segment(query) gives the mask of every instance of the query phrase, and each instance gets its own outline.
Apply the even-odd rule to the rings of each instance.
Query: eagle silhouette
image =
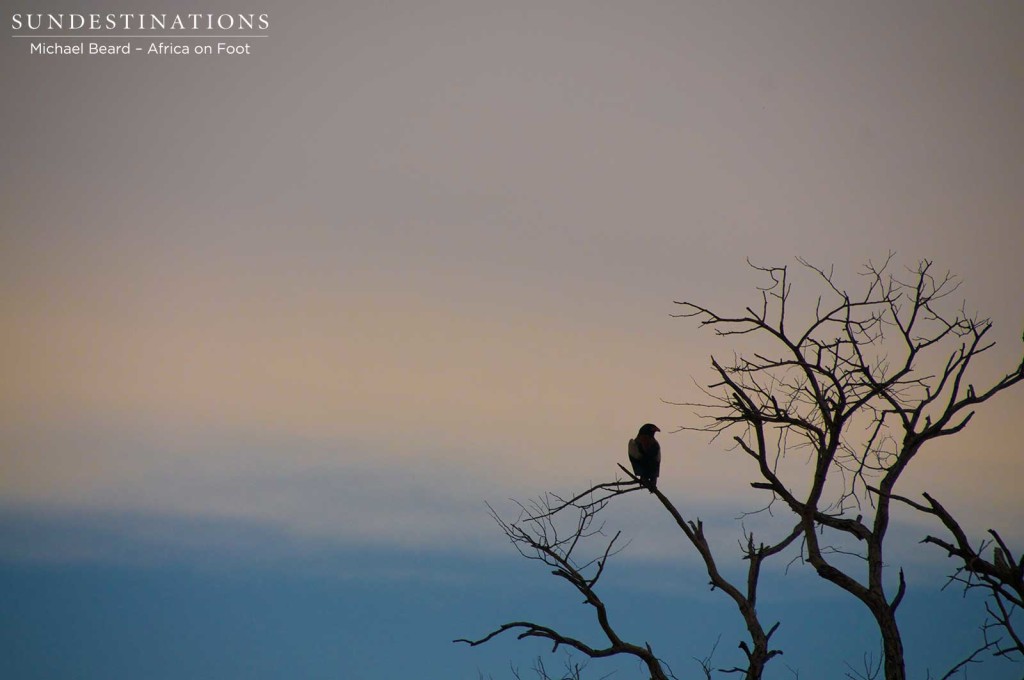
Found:
[[[652,491],[656,488],[657,480],[660,471],[661,453],[659,442],[655,439],[654,434],[660,430],[655,424],[647,423],[640,428],[636,437],[628,442],[628,456],[634,473],[644,485],[649,487]]]

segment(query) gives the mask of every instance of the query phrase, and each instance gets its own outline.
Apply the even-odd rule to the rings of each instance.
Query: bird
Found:
[[[656,488],[657,480],[660,471],[661,453],[659,442],[655,439],[654,433],[661,431],[655,424],[647,423],[640,428],[636,437],[628,442],[628,455],[634,474],[639,478],[641,483],[649,488],[652,492]]]
[[[994,562],[994,566],[1000,577],[1003,577],[1008,574],[1012,574],[1011,568],[1001,548],[996,546],[993,550]]]

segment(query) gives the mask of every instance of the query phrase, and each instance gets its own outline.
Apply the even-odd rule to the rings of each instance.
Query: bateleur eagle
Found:
[[[634,473],[644,485],[655,489],[660,470],[661,454],[659,443],[653,435],[661,430],[653,424],[647,423],[640,428],[636,438],[628,440],[628,456]]]

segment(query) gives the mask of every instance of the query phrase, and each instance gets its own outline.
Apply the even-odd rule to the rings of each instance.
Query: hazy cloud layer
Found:
[[[271,5],[271,37],[245,62],[138,59],[115,61],[31,59],[11,40],[3,44],[0,278],[4,349],[0,359],[0,490],[11,505],[238,520],[297,539],[421,545],[455,535],[463,547],[493,534],[481,502],[609,478],[640,422],[655,421],[667,431],[690,416],[660,400],[688,401],[707,380],[708,355],[730,351],[685,321],[669,319],[674,299],[696,299],[737,310],[757,298],[743,260],[792,264],[796,255],[831,264],[852,284],[862,262],[897,249],[901,266],[926,256],[963,275],[970,306],[996,318],[999,348],[982,368],[989,377],[1019,361],[1024,259],[1022,16],[1020,6],[656,3],[320,3]],[[906,493],[933,490],[980,528],[994,516],[1008,529],[1024,525],[1019,495],[1021,390],[982,410],[968,432],[910,473]],[[665,482],[687,503],[750,509],[749,473],[695,434],[665,435]]]

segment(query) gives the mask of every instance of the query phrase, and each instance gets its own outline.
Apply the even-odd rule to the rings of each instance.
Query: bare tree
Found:
[[[766,663],[782,652],[769,645],[778,623],[766,629],[755,608],[763,561],[794,546],[795,560],[809,564],[821,578],[850,594],[870,611],[880,635],[881,655],[864,656],[863,670],[848,666],[849,677],[904,680],[907,676],[901,632],[895,616],[908,588],[902,568],[893,575],[885,557],[893,500],[938,518],[954,538],[924,540],[944,548],[964,565],[957,575],[971,587],[986,587],[991,594],[985,642],[944,675],[948,679],[988,649],[1008,658],[1024,650],[1012,616],[1022,606],[1021,577],[1024,566],[993,531],[998,550],[990,561],[981,558],[986,545],[973,549],[954,518],[927,493],[925,505],[896,494],[897,486],[911,463],[935,440],[961,432],[969,423],[976,407],[1024,380],[1024,357],[1012,371],[976,389],[973,362],[994,345],[987,338],[992,323],[949,304],[960,283],[950,274],[936,276],[927,260],[899,276],[892,274],[892,254],[880,265],[866,265],[859,294],[847,293],[831,271],[797,260],[822,292],[808,308],[793,304],[788,267],[751,267],[767,278],[757,305],[729,315],[694,302],[680,302],[683,318],[692,318],[734,344],[757,347],[746,353],[736,350],[731,361],[710,360],[715,378],[700,401],[681,404],[696,409],[698,424],[682,428],[728,439],[750,464],[756,477],[751,486],[768,494],[764,510],[788,509],[792,528],[772,544],[757,543],[746,532],[740,550],[747,563],[746,584],[736,585],[722,576],[700,520],[687,520],[662,490],[647,486],[620,465],[627,478],[598,484],[568,499],[551,493],[519,506],[519,517],[510,521],[490,513],[522,556],[542,563],[584,597],[600,627],[604,639],[593,644],[532,621],[512,621],[479,638],[456,641],[478,646],[507,631],[521,638],[539,638],[594,658],[628,655],[642,662],[653,680],[675,677],[649,644],[622,640],[597,589],[610,559],[621,547],[621,535],[605,536],[603,518],[614,498],[643,489],[651,492],[702,559],[712,587],[731,599],[744,622],[750,639],[739,642],[747,664],[717,670],[761,679]],[[705,677],[712,677],[711,653],[697,660]],[[999,629],[1004,636],[990,642],[988,632]],[[585,554],[595,540],[601,548]]]
[[[929,535],[921,541],[946,549],[948,555],[960,563],[949,580],[962,584],[966,590],[979,589],[986,593],[986,612],[988,617],[982,627],[984,641],[980,650],[992,649],[994,655],[1018,661],[1024,660],[1024,632],[1018,614],[1024,610],[1024,555],[1018,559],[997,531],[989,529],[990,538],[979,542],[977,547],[973,546],[961,525],[943,505],[925,492],[926,505],[894,494],[893,499],[903,502],[924,513],[936,516],[952,537],[945,539]],[[982,557],[991,546],[992,560]],[[964,663],[973,662],[973,657]]]
[[[620,532],[607,539],[599,516],[613,498],[640,490],[651,491],[704,561],[712,589],[719,589],[733,601],[744,621],[750,638],[739,643],[748,664],[720,670],[741,674],[748,680],[761,679],[766,664],[782,651],[770,648],[769,641],[780,624],[776,623],[766,630],[759,619],[756,607],[759,577],[764,560],[785,550],[800,534],[799,524],[778,542],[770,545],[755,542],[752,532],[746,535],[742,553],[748,564],[745,588],[737,587],[721,574],[700,520],[687,521],[663,491],[645,484],[620,465],[628,479],[598,484],[568,499],[549,493],[525,504],[519,503],[519,516],[508,522],[490,507],[492,516],[522,556],[542,563],[552,569],[552,574],[566,581],[584,597],[584,602],[592,608],[605,639],[600,645],[594,645],[532,621],[515,621],[504,624],[482,638],[456,640],[476,647],[507,631],[517,631],[519,639],[540,638],[553,642],[552,652],[564,645],[593,659],[623,655],[635,657],[644,665],[653,680],[667,680],[674,675],[648,643],[638,644],[623,640],[614,627],[611,614],[596,589],[610,558],[620,550]],[[589,546],[589,539],[602,538],[602,547],[595,553],[582,554]],[[710,656],[700,662],[706,674],[710,675]]]
[[[870,611],[881,635],[885,680],[904,680],[906,673],[902,639],[895,615],[907,588],[902,568],[898,571],[893,593],[886,575],[885,549],[894,490],[909,465],[931,441],[961,432],[970,422],[975,407],[1024,380],[1024,362],[986,387],[976,388],[969,373],[973,360],[993,346],[986,338],[992,323],[968,314],[963,306],[948,308],[948,298],[958,289],[958,279],[948,274],[935,276],[931,262],[924,261],[901,277],[891,274],[892,254],[881,266],[866,265],[860,294],[847,293],[829,271],[798,260],[824,288],[811,314],[801,318],[799,310],[791,309],[791,285],[787,267],[752,267],[768,277],[758,306],[728,315],[693,302],[678,302],[685,310],[677,316],[697,319],[720,336],[757,340],[759,349],[724,363],[711,359],[717,379],[705,392],[707,401],[694,405],[705,420],[695,428],[716,437],[727,434],[752,461],[761,479],[751,485],[771,493],[771,503],[781,502],[799,519],[803,556],[821,577],[855,597]],[[807,455],[809,465],[791,465],[794,452]],[[860,566],[851,569],[840,556],[858,557]]]

